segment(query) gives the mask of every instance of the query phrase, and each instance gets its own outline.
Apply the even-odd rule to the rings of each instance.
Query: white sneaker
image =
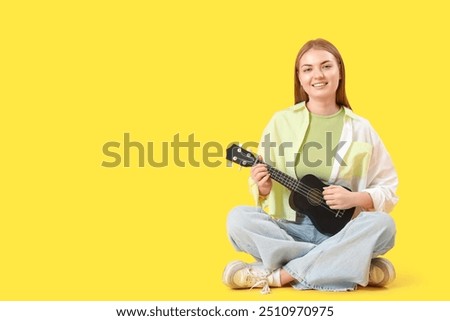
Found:
[[[270,286],[280,287],[280,273],[279,269],[273,272],[267,269],[259,262],[250,264],[240,261],[234,261],[229,263],[224,270],[222,279],[224,284],[234,289],[238,289],[247,288],[251,289],[256,287],[258,288],[262,288],[261,293],[266,294],[270,293]]]
[[[374,258],[371,262],[369,273],[369,281],[368,285],[370,286],[383,287],[392,282],[396,278],[396,273],[393,264],[388,260],[384,258]]]

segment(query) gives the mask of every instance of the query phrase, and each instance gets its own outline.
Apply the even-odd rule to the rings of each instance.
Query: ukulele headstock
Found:
[[[226,159],[233,162],[238,164],[244,167],[250,167],[254,165],[257,161],[257,158],[250,152],[235,144],[232,144],[226,151]]]

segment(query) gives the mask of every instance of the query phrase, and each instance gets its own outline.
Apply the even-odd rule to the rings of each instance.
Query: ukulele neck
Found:
[[[258,163],[266,165],[271,178],[273,179],[285,187],[292,191],[297,191],[298,187],[298,180],[290,176],[270,165],[261,161],[257,160],[256,164],[257,163]]]

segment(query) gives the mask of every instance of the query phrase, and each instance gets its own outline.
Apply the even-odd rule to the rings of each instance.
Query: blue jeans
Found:
[[[358,284],[364,286],[368,285],[368,277],[371,259],[385,253],[393,247],[396,233],[395,223],[389,214],[382,212],[363,212],[350,222],[338,233],[330,237],[320,233],[313,225],[308,216],[302,216],[303,220],[297,223],[273,218],[264,212],[260,207],[238,206],[230,212],[227,221],[227,226],[229,238],[236,250],[245,252],[253,256],[257,260],[262,262],[267,269],[274,270],[281,267],[295,279],[291,284],[295,289],[313,289],[327,291],[339,291],[354,290]]]

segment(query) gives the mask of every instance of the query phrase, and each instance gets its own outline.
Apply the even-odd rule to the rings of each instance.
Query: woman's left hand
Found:
[[[351,208],[355,206],[353,192],[350,191],[341,186],[333,185],[329,185],[331,186],[324,187],[323,194],[325,200],[327,205],[332,209],[343,210]]]

